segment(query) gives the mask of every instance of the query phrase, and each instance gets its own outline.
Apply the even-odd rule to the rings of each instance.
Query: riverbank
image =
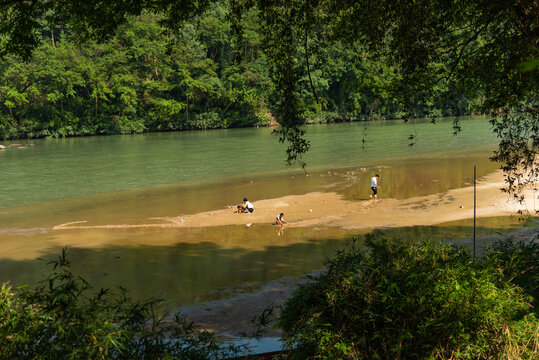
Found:
[[[112,129],[112,132],[98,132],[95,128],[93,132],[83,126],[78,129],[71,128],[69,132],[53,130],[27,133],[17,127],[4,129],[5,133],[0,135],[0,150],[11,149],[25,149],[18,144],[13,144],[14,141],[22,141],[29,146],[36,145],[27,141],[46,139],[59,139],[89,137],[114,136],[119,135],[132,136],[146,134],[160,134],[176,132],[200,131],[268,127],[273,128],[281,125],[268,108],[254,117],[255,121],[244,123],[219,123],[203,122],[199,124],[191,122],[185,127],[178,126],[166,131],[159,129],[149,129],[145,126],[129,125]],[[365,114],[359,117],[343,116],[336,112],[323,112],[306,119],[304,126],[312,125],[369,122],[392,121],[403,121],[405,113],[384,115],[380,114]],[[432,121],[438,121],[442,119],[448,119],[468,117],[485,117],[481,114],[464,112],[458,115],[436,111],[425,113],[421,115],[407,116],[409,120],[428,118]],[[249,114],[244,114],[243,118],[249,118]]]
[[[224,209],[202,212],[194,214],[178,214],[173,216],[149,218],[148,222],[135,224],[92,224],[84,220],[72,221],[54,226],[53,230],[147,228],[186,228],[211,227],[231,225],[241,225],[249,227],[255,224],[264,224],[273,223],[276,215],[283,211],[288,227],[310,227],[314,226],[337,227],[352,230],[379,228],[430,225],[472,218],[473,214],[474,186],[468,186],[441,193],[404,199],[383,198],[383,187],[380,193],[380,199],[376,200],[362,199],[348,200],[336,192],[312,192],[300,195],[290,195],[272,199],[252,200],[255,210],[252,214],[237,213],[234,205],[229,205]],[[538,192],[530,187],[524,190],[524,202],[519,202],[509,195],[499,190],[504,187],[504,175],[502,171],[497,171],[482,178],[477,184],[477,217],[511,216],[518,212],[534,215],[538,201],[534,199]],[[352,177],[349,182],[354,182]]]
[[[235,337],[254,334],[256,330],[256,319],[261,316],[264,310],[272,306],[274,307],[274,311],[268,318],[270,326],[266,330],[264,337],[280,337],[280,331],[273,328],[279,315],[279,306],[283,305],[297,287],[308,281],[307,275],[297,278],[288,277],[269,283],[256,293],[244,294],[228,299],[219,300],[195,306],[182,308],[182,313],[199,327],[204,328],[216,334]],[[476,238],[477,255],[481,256],[486,246],[508,237],[518,241],[532,241],[539,242],[539,227],[536,227],[503,234],[497,234]],[[472,238],[450,240],[450,244],[463,245],[471,249],[472,243]],[[309,275],[319,275],[320,270],[312,271]]]

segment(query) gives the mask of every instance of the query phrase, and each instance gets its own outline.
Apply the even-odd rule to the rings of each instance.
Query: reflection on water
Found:
[[[242,226],[229,226],[210,230],[206,229],[142,230],[135,233],[119,231],[115,234],[120,240],[114,245],[106,245],[95,248],[71,247],[70,252],[74,271],[80,274],[96,287],[113,287],[117,284],[127,288],[134,297],[141,299],[151,297],[164,299],[163,308],[173,310],[179,306],[230,297],[239,292],[249,292],[255,290],[265,283],[288,276],[297,276],[322,267],[325,260],[334,255],[335,251],[346,246],[348,239],[363,235],[333,228],[286,228],[280,237],[273,225],[254,225],[249,228]],[[443,240],[470,236],[473,228],[468,220],[435,226],[388,229],[383,231],[388,238],[401,237],[415,239],[426,238]],[[17,260],[3,259],[0,263],[0,281],[10,280],[14,284],[34,283],[47,272],[44,262],[33,259]],[[510,217],[478,219],[477,236],[524,227],[537,226],[537,218],[521,219],[515,216]],[[48,258],[60,252],[60,247],[48,249],[44,254]],[[130,245],[141,238],[156,239],[154,245],[150,239],[144,244]],[[159,242],[170,243],[168,237],[176,237],[176,243],[160,246]]]
[[[70,251],[74,271],[81,274],[95,286],[106,286],[123,285],[139,298],[150,296],[165,299],[170,306],[196,303],[230,296],[234,290],[249,291],[267,282],[286,276],[297,276],[309,269],[320,268],[324,259],[342,244],[340,240],[348,235],[343,230],[294,228],[286,229],[282,236],[277,236],[274,225],[254,225],[249,228],[242,226],[229,226],[210,230],[202,228],[186,229],[153,229],[134,232],[116,231],[118,242],[114,245],[91,249],[71,246]],[[16,284],[33,283],[45,273],[44,263],[32,259],[17,261],[3,259],[0,263],[1,282],[9,279]],[[47,249],[44,254],[47,258],[60,251],[60,247]],[[147,242],[143,245],[130,246],[131,242]],[[160,246],[159,242],[170,244],[172,239],[173,245]],[[156,239],[153,246],[150,239]]]

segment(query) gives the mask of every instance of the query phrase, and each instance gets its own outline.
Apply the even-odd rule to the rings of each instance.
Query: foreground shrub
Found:
[[[179,314],[169,321],[159,317],[152,311],[156,301],[136,302],[127,297],[124,288],[118,296],[102,289],[96,293],[91,293],[91,287],[87,282],[69,271],[69,262],[64,251],[57,261],[53,262],[54,270],[43,284],[33,289],[26,287],[19,288],[14,291],[4,284],[0,291],[0,359],[222,359],[237,356],[240,348],[219,346],[212,335],[205,331],[198,331]]]
[[[474,260],[466,250],[426,243],[408,244],[402,241],[368,238],[365,251],[353,246],[348,250],[337,253],[336,258],[328,262],[326,271],[298,289],[283,308],[280,321],[286,346],[297,351],[290,352],[290,357],[301,358],[402,359],[533,359],[538,357],[538,322],[531,308],[529,295],[510,281],[512,271],[506,268],[507,262],[494,251],[483,260]]]
[[[485,255],[481,260],[485,266],[496,270],[502,274],[501,281],[510,282],[517,285],[522,288],[525,292],[531,296],[533,300],[532,304],[536,316],[539,315],[539,244],[539,234],[537,234],[534,242],[514,241],[511,237],[498,242],[489,247]]]

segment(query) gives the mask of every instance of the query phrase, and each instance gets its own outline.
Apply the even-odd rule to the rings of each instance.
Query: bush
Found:
[[[187,122],[187,126],[191,129],[212,129],[221,127],[221,121],[219,115],[215,112],[206,112],[204,113],[196,114]]]
[[[474,260],[466,250],[427,243],[411,244],[396,240],[376,239],[370,237],[366,242],[366,251],[354,245],[349,250],[337,253],[336,258],[328,262],[326,271],[298,289],[285,305],[280,318],[284,342],[289,349],[297,349],[289,355],[296,358],[403,359],[536,359],[539,344],[537,338],[538,322],[529,304],[529,296],[507,279],[508,274],[499,268],[506,263],[492,255],[484,260]]]
[[[120,131],[121,134],[134,134],[143,133],[146,129],[143,118],[139,117],[132,119],[126,117],[121,120]]]
[[[539,253],[539,243],[532,241],[528,242],[522,241],[514,241],[510,237],[494,244],[488,248],[484,257],[482,260],[488,268],[495,269],[502,274],[501,280],[515,284],[522,288],[525,292],[531,296],[533,300],[532,304],[536,316],[539,315],[539,269],[538,265]],[[539,240],[539,234],[537,234],[535,240]]]
[[[91,287],[85,280],[69,272],[69,262],[64,251],[57,261],[53,261],[54,269],[51,275],[39,286],[33,289],[23,287],[14,291],[5,284],[0,289],[0,359],[222,359],[238,355],[239,348],[230,346],[225,348],[216,344],[214,337],[206,331],[198,331],[179,314],[168,320],[156,316],[153,310],[156,301],[135,302],[128,298],[124,288],[118,296],[104,289],[89,295]]]

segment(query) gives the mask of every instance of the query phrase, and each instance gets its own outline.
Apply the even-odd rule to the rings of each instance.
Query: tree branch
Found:
[[[308,75],[310,83],[310,86],[315,98],[317,104],[319,104],[319,99],[313,84],[311,76],[309,61],[308,44],[308,33],[306,29],[305,32],[305,45],[304,43],[305,49],[305,54],[307,70]]]

